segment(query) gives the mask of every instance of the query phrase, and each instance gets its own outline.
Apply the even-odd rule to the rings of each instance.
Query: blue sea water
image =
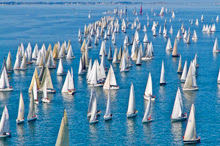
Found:
[[[50,44],[54,45],[57,41],[71,40],[74,54],[77,57],[71,61],[62,60],[66,71],[72,67],[74,72],[74,79],[77,93],[73,96],[66,96],[61,94],[61,90],[65,77],[56,77],[56,69],[51,69],[52,80],[56,93],[49,96],[51,103],[47,104],[40,104],[36,106],[36,112],[39,118],[35,122],[16,125],[15,121],[17,116],[20,89],[22,90],[25,104],[25,117],[27,117],[29,104],[29,100],[28,89],[31,81],[35,66],[34,64],[28,66],[28,70],[24,72],[14,72],[10,77],[10,83],[13,87],[15,91],[8,93],[0,93],[0,115],[6,103],[8,107],[10,118],[10,129],[12,134],[12,138],[0,139],[0,145],[54,145],[57,137],[63,113],[63,109],[66,107],[69,121],[70,145],[168,145],[183,145],[182,138],[186,126],[186,122],[171,123],[170,117],[172,110],[177,88],[184,86],[180,82],[179,77],[176,72],[178,64],[178,59],[173,58],[165,52],[165,48],[167,40],[160,36],[153,38],[151,30],[152,20],[158,21],[160,25],[164,25],[164,19],[170,20],[170,13],[163,18],[151,15],[150,10],[152,7],[158,13],[162,5],[143,5],[143,16],[138,16],[142,24],[147,24],[146,11],[150,16],[150,25],[147,32],[149,40],[153,42],[155,57],[152,61],[144,62],[142,66],[133,66],[129,72],[121,74],[118,65],[113,65],[118,85],[120,86],[120,90],[111,92],[111,96],[113,120],[105,123],[103,117],[105,111],[107,96],[107,92],[97,86],[96,91],[98,106],[102,113],[98,123],[95,125],[90,125],[87,118],[87,111],[90,95],[90,87],[87,86],[85,76],[77,76],[80,55],[80,45],[77,40],[78,30],[83,30],[84,24],[88,24],[100,19],[103,15],[102,12],[113,9],[117,6],[124,9],[125,5],[16,5],[10,6],[8,5],[0,6],[0,63],[10,50],[14,64],[17,49],[19,44],[23,42],[26,48],[29,41],[33,49],[36,42],[40,48],[44,42],[47,46]],[[190,92],[185,92],[181,91],[183,97],[184,111],[189,114],[191,104],[194,103],[196,111],[196,124],[197,134],[201,137],[201,141],[200,145],[217,145],[220,143],[219,128],[220,122],[219,118],[220,106],[220,86],[217,85],[217,78],[220,61],[219,55],[213,55],[212,50],[215,38],[220,38],[219,31],[209,35],[202,33],[202,24],[212,24],[211,20],[216,18],[220,13],[220,5],[182,5],[172,4],[165,7],[175,10],[176,18],[171,22],[167,22],[168,30],[172,24],[174,30],[173,34],[168,34],[173,44],[178,30],[182,24],[178,21],[180,17],[186,28],[191,27],[191,32],[195,29],[198,36],[198,41],[187,45],[181,39],[178,43],[178,51],[182,56],[182,60],[191,61],[194,57],[195,53],[198,53],[198,61],[199,65],[197,83],[200,91]],[[149,71],[151,72],[153,83],[153,92],[157,98],[152,104],[152,114],[153,122],[145,125],[141,123],[146,105],[143,95],[146,85]],[[137,117],[133,119],[126,118],[130,86],[132,81],[134,85],[136,100],[136,108],[139,112]],[[166,79],[168,85],[161,87],[159,84],[161,65],[163,59],[165,63]],[[131,15],[134,7],[139,9],[140,5],[128,5],[128,20],[133,21],[136,16]],[[97,60],[100,46],[94,47],[89,52],[90,58]],[[199,26],[190,25],[188,20],[199,18],[204,14],[204,23],[199,22]],[[122,45],[125,34],[120,33],[116,35],[116,45],[118,48]],[[92,18],[88,20],[88,12],[92,10]],[[134,33],[129,28],[127,35],[131,36]],[[141,30],[139,34],[142,41],[144,34]],[[111,43],[109,39],[106,44],[107,50]],[[218,31],[220,29],[219,24],[215,23]],[[106,60],[108,66],[111,63]]]

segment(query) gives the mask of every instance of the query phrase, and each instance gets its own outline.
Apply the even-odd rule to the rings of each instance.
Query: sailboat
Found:
[[[116,46],[115,49],[112,62],[114,64],[119,63],[118,58],[118,54],[117,50],[118,50]]]
[[[127,118],[135,117],[136,116],[138,111],[135,109],[135,96],[133,83],[131,83],[130,91],[129,100],[127,114]]]
[[[177,43],[176,38],[174,44],[174,45],[172,53],[172,57],[179,57],[180,56],[177,52]]]
[[[106,120],[104,121],[111,120],[113,115],[111,112],[111,108],[110,95],[110,91],[109,89],[107,102],[106,111],[104,116],[104,120]]]
[[[10,87],[8,76],[6,71],[6,67],[4,66],[0,79],[0,92],[6,92],[14,90],[13,89],[11,85]]]
[[[220,50],[219,51],[218,41],[216,37],[215,42],[213,48],[213,53],[218,53]]]
[[[198,39],[195,29],[192,37],[192,40],[196,41]]]
[[[143,42],[144,44],[149,43],[147,34],[146,32],[143,40]]]
[[[74,85],[73,75],[70,75],[72,74],[68,71],[64,84],[61,92],[64,93],[68,93],[69,95],[73,95],[76,91]]]
[[[142,123],[148,123],[153,121],[153,119],[152,119],[150,114],[151,104],[151,96],[150,96],[148,101],[147,106],[145,110],[144,116],[142,120]]]
[[[164,65],[164,61],[162,61],[161,73],[160,80],[160,85],[166,85],[165,76],[165,70]]]
[[[186,128],[185,133],[183,138],[183,142],[186,144],[197,143],[199,143],[201,138],[199,137],[197,137],[196,130],[195,115],[195,109],[194,104],[192,104],[189,117]]]
[[[53,85],[49,69],[47,68],[49,67],[45,67],[42,78],[40,86],[40,91],[43,91],[44,89],[45,83],[47,87],[47,92],[50,93],[55,93],[56,91],[53,87]]]
[[[176,39],[181,39],[180,31],[179,29],[176,37]]]
[[[154,100],[155,100],[155,96],[153,96],[152,89],[152,82],[151,73],[149,73],[148,79],[145,91],[144,95],[144,99],[149,100],[149,99]]]
[[[13,72],[12,63],[11,57],[11,53],[9,52],[7,57],[6,64],[6,69],[8,73]]]
[[[220,84],[220,70],[219,68],[218,78],[217,79],[217,83]]]
[[[87,112],[87,117],[90,117],[91,115],[93,103],[93,101],[96,96],[96,95],[94,87],[94,85],[91,90],[91,92],[89,104]],[[99,109],[97,112],[97,116],[99,116],[101,112]]]
[[[91,114],[90,120],[89,123],[92,124],[97,123],[98,122],[97,117],[97,103],[96,96],[94,96],[92,101]]]
[[[182,69],[182,65],[181,54],[180,57],[178,65],[177,73],[180,74],[181,74],[183,70]]]
[[[23,123],[24,121],[24,114],[25,110],[23,98],[22,92],[20,92],[20,98],[19,102],[18,115],[16,121],[17,124]]]
[[[45,82],[43,93],[42,102],[45,103],[49,103],[50,101],[50,99],[48,99],[47,94],[47,82]]]
[[[68,119],[66,109],[64,109],[64,112],[61,123],[58,135],[55,146],[69,146],[69,134]]]
[[[119,85],[118,87],[115,76],[114,71],[112,67],[112,65],[110,65],[110,66],[107,77],[103,86],[103,89],[119,89]]]
[[[34,77],[33,88],[33,92],[32,93],[34,94],[32,94],[34,98],[34,102],[35,104],[39,104],[39,102],[37,94],[37,83]]]
[[[112,60],[112,50],[110,45],[107,58],[108,60]]]
[[[130,70],[128,65],[126,57],[126,53],[124,52],[123,52],[121,61],[120,66],[121,64],[120,72],[128,72]]]
[[[75,57],[73,53],[72,46],[71,44],[68,48],[68,53],[67,51],[66,59],[74,59]]]
[[[159,15],[160,16],[164,16],[164,7],[162,7],[160,12]]]
[[[172,50],[172,46],[170,38],[169,37],[167,43],[166,47],[166,51],[168,51]]]
[[[142,4],[140,10],[140,15],[144,14],[142,12]]]
[[[11,133],[9,129],[10,127],[10,123],[8,110],[6,105],[5,105],[2,115],[0,125],[0,138],[10,137],[11,135]]]
[[[60,76],[66,75],[66,73],[63,68],[62,59],[60,58],[58,67],[57,71],[57,75]]]
[[[28,122],[33,121],[37,119],[37,114],[36,116],[35,111],[34,100],[33,96],[30,96],[30,100],[29,109],[28,117],[27,118]]]
[[[137,67],[138,66],[142,65],[142,58],[141,53],[142,55],[141,49],[139,49],[137,58],[136,63]]]
[[[174,104],[172,113],[171,117],[171,121],[174,122],[186,120],[187,116],[187,113],[183,114],[183,106],[181,93],[179,88],[178,88]]]
[[[196,77],[194,76],[196,76],[194,72],[193,71],[194,67],[193,69],[193,65],[192,62],[191,62],[188,73],[187,74],[186,80],[183,88],[183,91],[189,91],[198,90],[198,89],[196,81]]]
[[[186,60],[184,66],[183,71],[181,77],[181,82],[185,82],[187,75],[187,62]]]

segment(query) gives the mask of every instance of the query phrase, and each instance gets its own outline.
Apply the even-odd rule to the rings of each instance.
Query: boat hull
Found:
[[[24,123],[24,119],[22,120],[20,120],[16,119],[16,123],[19,124]]]
[[[176,55],[172,55],[172,57],[180,57],[180,55],[178,54]]]
[[[145,123],[149,123],[153,121],[153,119],[149,119],[151,120],[143,120],[142,123],[144,124]]]
[[[183,140],[184,144],[191,144],[196,143],[200,143],[200,138],[193,140]]]
[[[171,119],[171,122],[174,122],[183,121],[187,119],[187,115],[186,117],[176,118]]]
[[[91,124],[99,123],[98,122],[98,120],[93,121],[89,122]]]
[[[104,119],[105,121],[112,120],[112,116],[104,116]]]
[[[196,88],[183,88],[183,91],[197,91],[198,89],[198,87],[194,87]]]
[[[4,135],[0,135],[0,139],[1,138],[11,137],[11,133],[7,133]]]
[[[48,98],[44,98],[43,100],[42,98],[42,102],[45,103],[50,103],[50,100]]]
[[[154,58],[155,57],[142,57],[141,59],[144,61],[150,60]]]
[[[144,99],[149,100],[150,96],[148,96],[144,95]],[[155,101],[155,97],[152,96],[151,99],[151,101]]]
[[[57,76],[65,76],[66,75],[65,71],[64,73],[57,73]]]
[[[36,117],[30,118],[27,119],[28,123],[29,122],[37,120],[37,115]]]
[[[8,92],[13,91],[13,88],[7,88],[3,89],[0,89],[0,92]]]
[[[166,85],[166,83],[160,83],[160,86]]]

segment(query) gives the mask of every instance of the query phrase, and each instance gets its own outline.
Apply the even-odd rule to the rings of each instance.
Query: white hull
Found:
[[[183,91],[194,91],[198,90],[198,87],[194,87],[196,88],[183,88]]]
[[[98,120],[96,120],[88,123],[92,124],[98,123]]]
[[[57,76],[62,76],[66,75],[65,71],[64,73],[57,73]]]
[[[131,118],[137,116],[137,112],[129,114],[127,114],[127,118]]]
[[[37,115],[36,117],[30,118],[27,119],[28,122],[37,120]]]
[[[47,98],[44,99],[43,97],[42,102],[45,103],[50,103],[50,100]]]
[[[7,88],[3,89],[0,89],[0,92],[8,92],[13,91],[13,88]]]
[[[155,57],[142,57],[141,59],[144,61],[153,59]]]
[[[119,86],[112,86],[111,85],[110,90],[118,90],[119,88]],[[105,89],[110,89],[108,88],[102,88]]]
[[[24,119],[22,120],[20,120],[16,119],[16,123],[19,124],[24,123]]]
[[[143,123],[148,123],[153,121],[153,119],[149,119],[151,120],[143,120],[142,123],[145,124]]]
[[[148,96],[144,95],[144,99],[149,100],[150,96]],[[155,97],[151,97],[151,101],[155,101]]]
[[[112,119],[112,116],[104,116],[104,120],[107,121]]]
[[[11,133],[6,133],[6,135],[0,135],[0,138],[11,137]]]

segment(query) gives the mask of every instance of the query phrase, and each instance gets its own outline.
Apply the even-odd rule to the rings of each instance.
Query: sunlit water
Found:
[[[56,94],[50,95],[51,103],[47,104],[40,104],[36,106],[36,111],[39,118],[35,122],[16,125],[16,121],[18,107],[19,95],[20,90],[22,90],[25,104],[25,119],[28,113],[29,99],[28,90],[34,70],[35,65],[29,65],[27,71],[23,72],[14,72],[10,77],[10,83],[13,87],[14,91],[10,93],[0,93],[0,113],[7,104],[10,116],[10,129],[12,134],[12,138],[0,139],[0,145],[53,145],[55,144],[64,108],[68,109],[67,110],[69,122],[70,144],[83,145],[100,145],[104,144],[125,145],[142,145],[146,144],[159,145],[183,145],[182,138],[186,126],[186,122],[171,123],[170,117],[177,89],[183,87],[176,72],[178,64],[178,59],[173,58],[165,52],[165,48],[167,40],[160,35],[153,39],[151,29],[152,21],[150,21],[150,26],[147,32],[149,40],[153,42],[155,57],[152,61],[144,62],[142,66],[137,67],[134,65],[128,73],[120,73],[118,65],[113,65],[118,85],[120,86],[120,90],[111,92],[111,96],[113,120],[105,123],[103,118],[107,99],[107,93],[100,87],[96,88],[98,107],[102,112],[99,122],[95,125],[90,125],[87,118],[87,111],[90,94],[90,89],[87,85],[85,76],[77,76],[80,54],[80,45],[77,40],[78,29],[83,30],[84,24],[88,24],[100,19],[103,15],[102,12],[113,9],[117,6],[123,9],[125,5],[59,5],[35,5],[29,6],[25,5],[23,6],[1,6],[0,13],[0,60],[7,56],[8,51],[11,51],[14,63],[18,45],[23,42],[26,48],[29,41],[33,49],[36,42],[40,48],[42,43],[54,45],[57,41],[71,40],[74,54],[77,57],[71,61],[63,60],[65,72],[73,66],[74,74],[74,79],[77,92],[74,96],[66,96],[61,94],[61,90],[65,77],[56,77],[56,69],[51,69],[52,81],[56,90]],[[173,45],[174,39],[181,24],[178,20],[181,18],[186,28],[191,27],[191,34],[195,28],[199,40],[188,45],[181,40],[178,43],[178,51],[182,56],[182,60],[191,61],[194,57],[195,53],[198,53],[198,61],[199,65],[197,83],[200,91],[190,92],[182,92],[184,107],[184,112],[189,113],[191,104],[195,102],[196,114],[196,126],[198,135],[201,137],[201,145],[216,145],[219,143],[220,123],[219,117],[220,107],[220,86],[217,86],[217,78],[219,66],[219,55],[213,55],[212,48],[216,37],[220,38],[219,31],[209,35],[202,33],[202,24],[212,24],[211,20],[216,18],[216,14],[220,14],[219,6],[209,5],[173,5],[166,5],[166,7],[174,9],[176,17],[172,22],[173,30],[173,34],[168,34]],[[145,125],[141,123],[146,105],[146,102],[143,97],[149,71],[152,73],[153,87],[153,92],[157,98],[152,104],[152,114],[153,122]],[[134,85],[136,100],[136,108],[139,112],[137,117],[133,119],[126,118],[130,86],[132,81]],[[163,18],[153,16],[150,12],[151,7],[158,13],[162,5],[143,5],[143,16],[139,16],[141,23],[147,25],[146,11],[150,15],[150,19],[156,20],[163,26],[165,17],[168,21],[172,15],[168,14]],[[163,87],[159,86],[160,73],[162,59],[165,63],[166,79],[167,85]],[[89,52],[90,58],[94,59],[98,58],[100,44],[96,47],[94,46]],[[139,9],[140,5],[128,5],[128,20],[133,21],[136,16],[131,15],[134,8]],[[189,24],[188,20],[193,19],[200,18],[203,13],[205,21],[197,26]],[[123,43],[125,33],[116,34],[116,46],[119,48]],[[88,10],[92,11],[92,18],[88,20]],[[139,31],[140,38],[141,42],[144,36],[143,31]],[[110,38],[106,44],[107,51],[111,43]],[[132,36],[133,32],[129,28],[127,35]],[[167,24],[169,30],[171,24],[169,21]],[[219,24],[216,23],[217,30],[219,30]],[[108,66],[111,63],[106,60]]]

